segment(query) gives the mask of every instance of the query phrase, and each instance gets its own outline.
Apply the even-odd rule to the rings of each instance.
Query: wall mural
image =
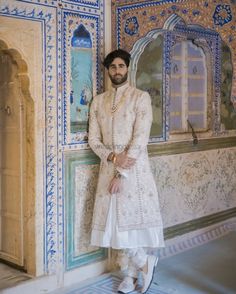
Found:
[[[235,192],[236,194],[236,184],[233,178],[236,171],[236,152],[234,148],[215,150],[185,154],[180,154],[165,156],[161,156],[150,159],[152,170],[157,186],[158,191],[160,195],[160,204],[165,227],[170,227],[174,225],[189,221],[193,219],[219,212],[220,211],[235,207],[236,203]]]
[[[70,92],[70,122],[71,141],[74,142],[78,141],[80,139],[75,135],[80,133],[84,135],[85,140],[88,129],[88,115],[89,107],[92,97],[93,88],[92,79],[92,60],[93,62],[92,53],[92,43],[91,38],[89,33],[82,24],[74,31],[71,43],[71,69]]]
[[[103,248],[98,248],[90,245],[90,237],[95,194],[98,176],[99,166],[99,159],[90,151],[86,150],[82,150],[78,153],[70,152],[66,153],[64,158],[65,168],[65,200],[66,222],[66,269],[69,270],[79,266],[82,266],[89,263],[101,260],[107,257],[107,250]]]
[[[88,136],[88,123],[89,107],[93,96],[100,92],[103,86],[103,71],[101,67],[100,59],[103,54],[103,45],[100,41],[102,35],[100,15],[89,13],[74,12],[65,10],[62,13],[64,29],[62,32],[62,47],[63,53],[62,68],[63,72],[62,76],[63,90],[63,110],[62,108],[63,122],[62,130],[63,136],[62,143],[66,150],[69,144],[75,148],[86,148]]]
[[[228,130],[232,129],[236,129],[236,112],[234,109],[233,104],[230,98],[230,94],[232,90],[232,84],[233,70],[232,57],[230,49],[225,42],[222,42],[222,47],[221,66],[222,70],[221,75],[221,119],[222,129]]]
[[[147,35],[150,32],[154,30],[174,26],[175,24],[175,16],[181,17],[186,24],[196,25],[200,25],[205,28],[214,30],[219,33],[221,38],[228,46],[231,50],[234,67],[233,81],[235,81],[236,81],[236,39],[235,35],[236,23],[236,10],[235,1],[229,0],[224,1],[224,4],[217,1],[202,0],[198,1],[171,0],[155,1],[140,1],[135,3],[129,0],[122,0],[118,1],[112,0],[112,19],[115,24],[112,35],[113,37],[113,49],[117,46],[130,51],[136,42]],[[230,98],[236,109],[236,83],[234,82],[233,84]]]
[[[13,1],[1,0],[0,5],[0,15],[14,19],[19,19],[29,22],[38,22],[42,26],[41,34],[43,57],[42,63],[43,73],[43,109],[39,109],[45,119],[45,126],[44,151],[42,158],[44,165],[44,172],[43,176],[45,180],[44,193],[44,219],[42,220],[43,232],[42,248],[44,248],[43,264],[45,273],[56,273],[59,268],[64,270],[64,256],[70,252],[70,247],[64,242],[64,236],[69,234],[65,227],[65,214],[64,207],[65,201],[64,180],[64,169],[65,163],[62,158],[68,149],[76,149],[87,148],[85,125],[87,126],[87,109],[92,96],[101,90],[103,83],[103,72],[100,68],[100,59],[103,54],[104,47],[103,40],[104,29],[103,24],[103,8],[104,2],[99,0],[79,0],[51,1],[37,0]],[[76,265],[92,262],[106,257],[105,253],[99,250],[87,248],[86,241],[81,244],[81,237],[76,238],[76,254],[70,258],[72,268],[75,257]],[[86,73],[82,73],[82,84],[77,85],[78,77],[81,73],[80,65],[85,61]],[[78,257],[82,254],[82,258]]]
[[[150,135],[152,137],[161,137],[163,130],[163,121],[162,114],[163,104],[162,81],[163,77],[162,75],[163,45],[163,36],[159,35],[158,37],[148,44],[145,48],[138,61],[136,75],[136,85],[140,90],[148,91],[152,99],[153,117],[153,122]]]

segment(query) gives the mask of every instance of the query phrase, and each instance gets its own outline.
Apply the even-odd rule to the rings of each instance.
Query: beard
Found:
[[[113,76],[112,76],[109,74],[110,79],[113,84],[116,85],[120,85],[127,81],[128,75],[128,73],[126,73],[126,74],[122,76],[123,75],[117,74]]]

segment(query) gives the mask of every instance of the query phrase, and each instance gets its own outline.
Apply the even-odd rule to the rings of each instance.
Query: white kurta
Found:
[[[116,203],[116,195],[112,195],[110,205],[105,231],[100,231],[93,228],[91,235],[91,245],[95,246],[111,248],[118,249],[122,249],[146,247],[151,248],[164,247],[163,231],[163,227],[154,227],[143,229],[135,230],[119,231],[117,226]]]
[[[160,213],[158,195],[154,179],[152,175],[148,158],[147,147],[152,120],[152,113],[151,100],[149,94],[126,84],[115,90],[108,91],[94,98],[90,110],[89,133],[89,143],[94,152],[100,157],[101,161],[95,203],[92,227],[92,236],[91,243],[96,246],[120,248],[147,247],[160,247],[164,245],[163,238],[163,227]],[[107,158],[110,152],[120,153],[126,149],[129,157],[136,158],[136,164],[129,170],[120,171],[125,172],[126,178],[121,180],[123,187],[122,192],[112,195],[108,191],[109,184],[114,175],[115,169],[113,163],[107,162]],[[116,110],[113,114],[111,110],[115,104]]]

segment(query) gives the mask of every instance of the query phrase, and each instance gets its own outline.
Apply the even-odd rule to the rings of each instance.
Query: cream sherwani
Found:
[[[122,248],[145,247],[159,247],[163,246],[163,227],[159,207],[158,194],[150,167],[147,150],[147,146],[149,137],[152,120],[152,113],[151,100],[149,94],[128,85],[128,83],[116,89],[112,89],[94,97],[90,110],[89,133],[89,144],[93,150],[101,159],[92,226],[92,245],[104,247]],[[136,163],[130,170],[119,170],[126,176],[122,181],[122,192],[112,195],[107,191],[115,172],[114,164],[106,160],[110,152],[120,153],[126,149],[129,157],[136,158]]]

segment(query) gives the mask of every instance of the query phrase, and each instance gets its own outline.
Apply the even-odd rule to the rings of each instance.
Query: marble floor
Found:
[[[153,282],[147,294],[236,294],[236,232],[234,231],[224,236],[210,242],[165,259],[160,260],[156,269]],[[110,275],[107,275],[88,281],[84,284],[76,285],[72,288],[57,290],[52,294],[108,294],[117,293],[116,290],[121,280],[119,274],[114,273]],[[140,293],[138,288],[137,291],[131,292],[134,294]]]
[[[156,269],[153,282],[147,294],[236,294],[236,231],[231,231],[226,234],[216,239],[174,255],[160,260]],[[121,280],[120,273],[113,273],[111,274],[106,274],[96,278],[88,280],[82,283],[76,284],[69,288],[63,288],[49,293],[54,294],[108,294],[117,293],[116,290]],[[13,284],[17,284],[30,278],[25,273],[17,271],[8,267],[4,264],[0,264],[0,293],[3,288],[11,287]],[[132,292],[134,294],[140,293],[140,284],[136,291]],[[24,294],[24,291],[19,293]]]

